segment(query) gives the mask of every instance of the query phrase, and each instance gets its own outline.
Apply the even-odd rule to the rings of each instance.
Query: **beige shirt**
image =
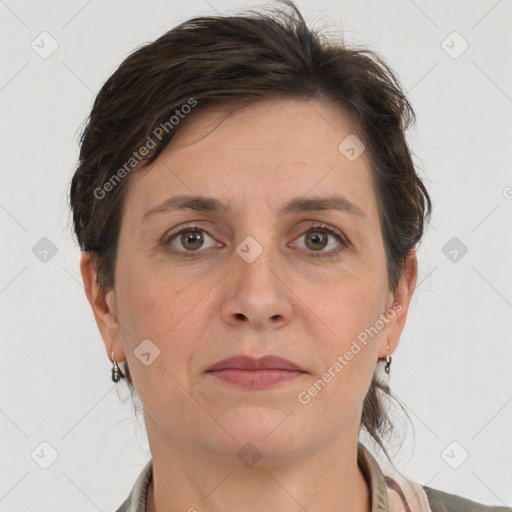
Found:
[[[407,512],[407,506],[411,512],[512,512],[512,508],[504,506],[486,506],[459,496],[447,493],[421,485],[408,479],[399,473],[389,468],[381,469],[378,463],[365,446],[358,443],[358,464],[367,482],[370,491],[371,505],[371,512]],[[135,483],[129,496],[116,512],[146,512],[147,493],[152,477],[152,458],[143,469]],[[400,487],[403,494],[403,501],[397,491],[393,489],[394,485],[390,482],[389,478],[393,479]]]

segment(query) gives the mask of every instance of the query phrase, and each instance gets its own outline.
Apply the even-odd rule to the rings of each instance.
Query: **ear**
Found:
[[[115,293],[113,289],[105,294],[99,285],[97,277],[97,272],[90,252],[82,252],[80,263],[80,269],[87,298],[92,308],[97,325],[103,339],[109,360],[113,351],[116,362],[121,362],[126,359],[124,348],[121,341],[120,334],[120,327],[117,317],[117,307],[115,297]]]
[[[380,360],[387,355],[391,355],[396,349],[398,345],[400,336],[405,324],[411,299],[416,285],[417,277],[417,259],[414,247],[407,256],[406,265],[395,293],[390,292],[386,309],[385,316],[388,320],[384,328],[381,332],[381,336],[379,342],[379,349],[378,356]],[[387,346],[390,347],[388,351]]]

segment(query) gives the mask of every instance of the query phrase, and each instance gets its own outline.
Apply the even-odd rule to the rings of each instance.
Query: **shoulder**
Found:
[[[448,493],[422,485],[422,487],[427,497],[432,512],[512,512],[512,508],[505,506],[492,506],[484,505],[460,496]]]

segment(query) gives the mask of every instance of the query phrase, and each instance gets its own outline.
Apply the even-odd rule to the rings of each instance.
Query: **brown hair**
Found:
[[[101,88],[81,138],[79,164],[70,185],[70,199],[76,236],[82,251],[90,251],[97,270],[99,284],[105,292],[113,288],[118,238],[125,194],[129,186],[132,167],[143,168],[156,159],[182,125],[180,121],[193,106],[195,112],[208,105],[222,103],[237,107],[259,100],[283,98],[309,99],[318,98],[342,107],[349,113],[368,152],[378,200],[390,289],[395,291],[403,272],[408,254],[420,240],[431,210],[431,201],[424,185],[417,175],[404,133],[416,117],[396,77],[381,56],[365,48],[346,47],[343,42],[309,29],[293,1],[284,1],[291,12],[280,10],[267,14],[250,11],[241,15],[197,17],[183,23],[128,56]],[[374,376],[364,401],[361,424],[390,458],[380,438],[393,429],[380,394],[392,396],[389,387]],[[133,392],[129,368],[125,365],[126,378]]]

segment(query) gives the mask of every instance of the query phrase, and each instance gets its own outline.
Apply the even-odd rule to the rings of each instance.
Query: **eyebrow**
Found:
[[[357,216],[364,217],[362,209],[341,195],[332,195],[324,197],[301,197],[293,199],[287,203],[278,211],[278,215],[284,215],[293,213],[334,210],[346,212]],[[180,195],[169,198],[163,202],[146,212],[143,216],[144,220],[156,214],[162,214],[180,210],[188,209],[196,211],[218,213],[226,213],[230,211],[229,205],[213,197],[202,196]]]

